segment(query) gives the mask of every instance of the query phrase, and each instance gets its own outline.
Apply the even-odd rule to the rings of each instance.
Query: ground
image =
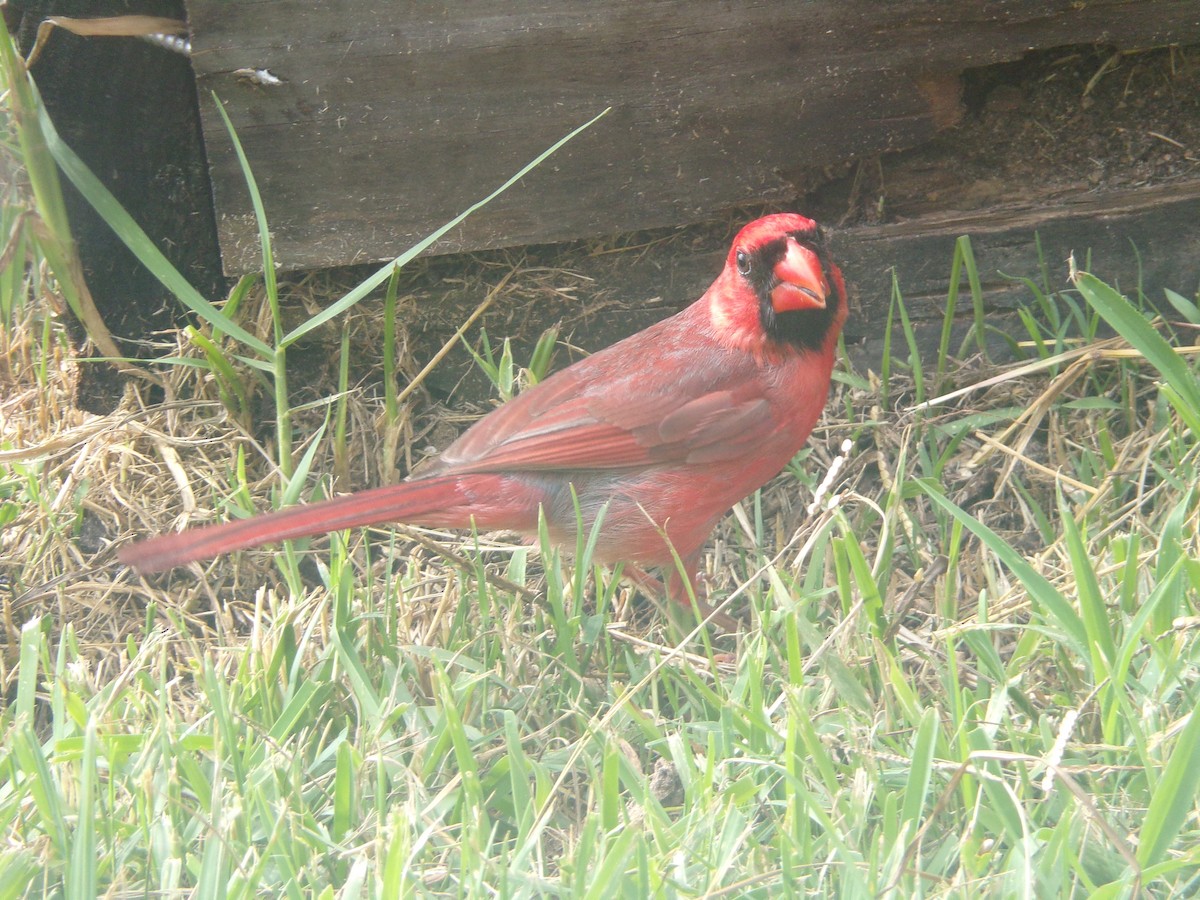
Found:
[[[593,241],[419,260],[400,275],[398,382],[406,386],[444,345],[450,350],[443,361],[423,377],[393,435],[377,434],[384,338],[380,303],[364,302],[341,321],[316,332],[289,352],[289,381],[302,437],[325,422],[324,398],[336,395],[343,333],[349,345],[350,417],[358,451],[338,463],[336,489],[347,490],[401,479],[424,453],[447,445],[472,419],[495,404],[495,391],[454,331],[488,296],[492,303],[478,321],[498,354],[503,340],[511,336],[518,368],[546,327],[558,328],[557,366],[652,322],[697,296],[719,267],[728,239],[743,219],[762,210],[741,210],[695,226]],[[1064,191],[1101,190],[1195,177],[1200,168],[1200,48],[1172,48],[1121,55],[1106,48],[1069,48],[1034,54],[1020,62],[967,73],[962,121],[929,145],[846,164],[844,173],[823,172],[800,206],[834,227],[890,221],[948,207],[966,208],[1013,200],[1014,194],[1052,196]],[[294,324],[330,302],[363,277],[363,269],[296,275],[284,280],[285,316]],[[272,417],[270,393],[252,389],[246,436],[269,442]],[[117,535],[97,517],[85,515],[82,539],[92,551]],[[111,379],[104,366],[88,366],[71,383],[99,379],[109,385],[110,400],[124,396],[124,381]],[[466,338],[480,348],[480,331],[472,327]],[[155,509],[160,502],[144,497],[142,508]],[[161,399],[157,391],[142,391],[146,400]],[[192,391],[183,381],[171,390]]]
[[[349,883],[380,885],[379,894],[503,895],[514,885],[566,894],[600,871],[618,894],[944,896],[1052,896],[1194,894],[1198,868],[1194,797],[1200,778],[1197,473],[1200,390],[1178,334],[1082,280],[1147,332],[1174,340],[1181,377],[1153,369],[1132,342],[1071,332],[1080,294],[1025,297],[1047,322],[1029,325],[1028,367],[999,366],[968,345],[968,358],[911,357],[898,342],[885,372],[839,363],[828,409],[800,461],[720,525],[705,555],[706,578],[743,624],[732,636],[683,635],[634,590],[530,553],[511,539],[386,528],[316,542],[296,558],[263,549],[143,580],[114,562],[115,543],[282,502],[270,387],[229,338],[215,337],[225,357],[184,332],[161,335],[158,386],[116,382],[100,414],[80,407],[79,377],[104,366],[78,361],[39,281],[18,264],[0,269],[0,577],[5,789],[0,794],[6,873],[31,892],[185,895],[197,885],[334,895]],[[396,388],[410,386],[443,345],[452,352],[386,420],[382,304],[370,300],[293,348],[287,359],[298,454],[314,453],[302,490],[345,490],[400,478],[429,447],[443,447],[499,393],[452,332],[493,293],[482,319],[494,349],[512,334],[518,368],[547,324],[559,324],[558,364],[693,299],[711,278],[742,211],[707,225],[583,244],[422,261],[400,279]],[[825,174],[811,202],[831,224],[908,215],[921,203],[992,202],[969,186],[997,173],[1057,189],[1099,172],[1113,184],[1196,175],[1194,50],[1121,57],[1069,51],[1039,59],[1018,78],[969,90],[965,119],[934,146]],[[322,273],[288,279],[283,310],[288,328],[315,314],[362,273]],[[270,308],[259,288],[243,298],[238,321],[269,337]],[[850,446],[827,506],[807,507],[844,441]],[[951,383],[972,385],[994,379],[948,402],[916,408]],[[1094,145],[1075,128],[1106,103]],[[1010,138],[1008,163],[974,160]],[[927,162],[950,155],[956,180]]]

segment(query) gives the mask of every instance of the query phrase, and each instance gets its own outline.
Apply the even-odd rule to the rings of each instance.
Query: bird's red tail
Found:
[[[510,480],[500,474],[434,477],[381,487],[309,505],[297,506],[259,516],[162,535],[123,546],[118,553],[119,560],[146,574],[231,552],[283,540],[312,536],[353,527],[393,523],[403,523],[441,527],[469,527],[474,519],[478,527],[486,530],[505,529],[524,530],[537,523],[537,500],[532,503],[532,514],[512,508],[497,510],[506,499],[511,505]]]

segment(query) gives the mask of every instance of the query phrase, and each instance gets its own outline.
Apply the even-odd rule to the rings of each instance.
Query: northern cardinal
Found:
[[[422,526],[511,530],[536,536],[540,507],[553,539],[573,547],[578,519],[589,532],[599,511],[606,506],[595,553],[597,562],[622,562],[661,569],[669,575],[669,594],[685,606],[695,596],[695,576],[705,540],[720,518],[734,504],[775,476],[804,444],[826,401],[839,332],[847,314],[846,295],[840,269],[830,260],[819,227],[796,213],[765,216],[743,227],[730,248],[723,271],[699,300],[675,315],[567,367],[486,415],[409,480],[305,506],[165,535],[121,547],[119,559],[146,574],[236,550],[353,527],[402,522]],[[672,547],[682,561],[693,593],[679,576]]]

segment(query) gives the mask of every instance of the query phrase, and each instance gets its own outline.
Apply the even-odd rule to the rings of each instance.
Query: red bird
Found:
[[[606,506],[595,553],[598,562],[624,561],[665,571],[672,598],[688,606],[690,594],[677,572],[671,547],[682,561],[693,589],[703,545],[724,512],[779,472],[805,443],[826,401],[838,336],[848,311],[843,280],[815,223],[799,214],[777,214],[751,222],[736,237],[720,275],[700,299],[681,312],[560,371],[486,415],[408,481],[246,519],[151,538],[122,548],[118,558],[142,572],[158,571],[235,550],[354,527],[400,522],[424,526],[510,530],[536,536],[541,509],[553,540],[573,547],[577,523],[576,500],[586,530]]]

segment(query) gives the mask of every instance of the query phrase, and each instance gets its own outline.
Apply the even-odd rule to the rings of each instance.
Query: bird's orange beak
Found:
[[[820,261],[813,251],[789,237],[785,256],[774,266],[774,273],[778,283],[771,291],[772,305],[776,313],[808,309],[824,309],[829,289]]]

